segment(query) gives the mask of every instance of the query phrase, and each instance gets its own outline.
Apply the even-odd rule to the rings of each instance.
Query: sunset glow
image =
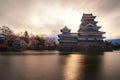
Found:
[[[40,21],[39,16],[30,16],[30,20],[29,18],[30,21],[28,21],[31,25],[38,26],[42,25],[40,23]]]
[[[72,31],[73,32],[77,32],[77,31],[79,28],[80,20],[83,13],[93,13],[93,15],[97,16],[96,21],[98,21],[98,25],[103,27],[101,29],[101,30],[106,32],[105,36],[108,38],[119,38],[120,36],[119,31],[120,27],[118,27],[119,25],[119,18],[120,16],[118,14],[120,13],[119,8],[118,0],[112,1],[106,0],[101,2],[101,0],[96,0],[93,2],[91,4],[89,0],[50,0],[13,0],[9,1],[5,0],[1,0],[0,3],[0,9],[1,13],[0,18],[0,25],[10,26],[14,31],[15,33],[24,32],[26,29],[29,33],[38,34],[42,34],[51,35],[60,33],[60,29],[64,27],[65,25],[69,27]],[[113,31],[114,29],[114,33]],[[99,4],[100,3],[102,4]]]

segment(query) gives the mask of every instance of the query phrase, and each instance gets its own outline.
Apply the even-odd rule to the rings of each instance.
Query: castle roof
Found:
[[[0,39],[6,38],[5,37],[5,36],[1,34],[0,35]]]
[[[89,19],[93,18],[93,19],[97,16],[93,16],[91,12],[90,14],[83,14],[81,21],[83,21],[85,19]]]
[[[71,31],[66,25],[62,30],[61,28],[61,32],[64,32],[69,33]]]
[[[88,23],[87,27],[88,26],[95,26],[91,23]]]

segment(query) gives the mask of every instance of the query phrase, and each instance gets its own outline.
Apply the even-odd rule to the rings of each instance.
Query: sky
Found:
[[[97,16],[95,20],[98,21],[98,26],[102,26],[103,27],[99,30],[107,33],[104,36],[107,38],[105,39],[116,38],[120,38],[120,15],[120,7],[119,2],[120,4],[120,0],[0,0],[0,26],[7,26],[11,29],[16,33],[18,33],[23,32],[27,30],[29,33],[38,34],[43,34],[57,36],[58,33],[60,33],[60,29],[64,27],[65,25],[69,28],[70,28],[72,32],[77,32],[77,31],[79,28],[80,22],[81,24],[80,20],[84,12],[85,13],[91,13],[96,16]]]

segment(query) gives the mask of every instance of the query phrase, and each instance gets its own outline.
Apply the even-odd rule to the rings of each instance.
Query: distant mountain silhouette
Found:
[[[120,39],[109,39],[104,41],[112,42],[114,44],[118,43],[119,45],[120,43]]]

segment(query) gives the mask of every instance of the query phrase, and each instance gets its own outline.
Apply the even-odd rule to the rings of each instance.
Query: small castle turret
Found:
[[[61,28],[61,32],[64,33],[70,33],[71,30],[66,26],[62,29]]]
[[[61,29],[62,34],[60,34],[58,35],[59,39],[59,47],[65,47],[63,46],[68,47],[70,47],[76,45],[77,41],[75,35],[77,34],[75,33],[70,33],[71,30],[69,28],[68,29],[66,25],[63,29]]]

